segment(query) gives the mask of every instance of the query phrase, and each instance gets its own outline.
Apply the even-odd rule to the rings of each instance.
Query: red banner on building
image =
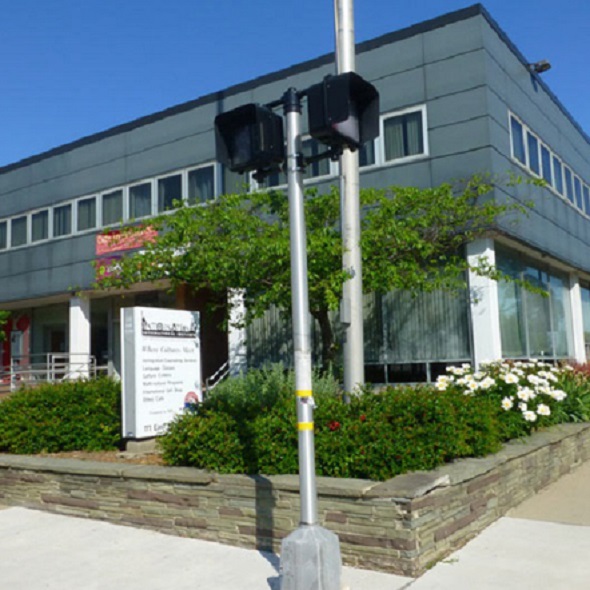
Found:
[[[157,236],[157,231],[150,227],[147,227],[141,230],[129,232],[118,230],[113,230],[105,234],[98,234],[96,237],[96,255],[99,256],[111,253],[116,252],[134,249],[142,247],[145,243],[154,242]]]

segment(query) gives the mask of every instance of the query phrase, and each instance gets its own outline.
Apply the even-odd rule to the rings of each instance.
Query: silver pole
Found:
[[[290,218],[291,277],[292,289],[292,310],[294,349],[295,383],[297,406],[297,417],[301,508],[301,525],[312,525],[317,523],[317,494],[315,472],[314,428],[313,415],[311,344],[308,292],[306,236],[302,166],[301,133],[301,101],[296,89],[289,89],[284,97],[287,137],[287,169]]]
[[[350,273],[351,278],[344,283],[341,319],[344,329],[343,355],[344,371],[344,389],[347,394],[352,393],[356,387],[364,383],[364,349],[363,314],[362,262],[360,244],[361,231],[360,226],[359,171],[358,152],[345,149],[340,159],[340,182],[343,252],[343,269]],[[355,70],[355,52],[353,0],[334,0],[336,47],[336,65],[338,74]]]

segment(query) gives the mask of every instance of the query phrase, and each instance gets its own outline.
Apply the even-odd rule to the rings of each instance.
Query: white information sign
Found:
[[[122,434],[124,438],[142,439],[163,434],[168,424],[188,405],[202,400],[199,319],[199,312],[156,308],[134,307],[121,309],[122,369]]]

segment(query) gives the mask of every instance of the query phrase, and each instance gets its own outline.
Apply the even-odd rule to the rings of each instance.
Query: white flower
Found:
[[[527,376],[527,380],[532,384],[534,385],[538,385],[540,381],[539,377],[536,375],[532,374]]]
[[[448,386],[448,382],[437,380],[435,387],[438,391],[444,391],[446,390]]]
[[[466,377],[460,377],[462,378],[458,379],[456,383],[459,385],[466,385],[468,384],[470,380]]]
[[[567,396],[567,395],[564,391],[560,390],[552,390],[550,394],[549,395],[554,399],[557,401],[563,401]]]
[[[526,403],[522,402],[521,401],[518,405],[518,407],[524,414],[528,409],[528,407]]]
[[[523,377],[525,374],[523,370],[519,368],[515,368],[514,370],[513,368],[513,373],[519,376],[519,377]]]
[[[473,378],[480,380],[484,378],[485,377],[485,373],[481,372],[478,371],[473,374]]]
[[[513,406],[514,405],[512,399],[507,397],[504,397],[502,400],[501,404],[503,409],[506,410],[510,410]]]
[[[548,373],[546,379],[555,383],[556,381],[557,383],[558,379],[555,375],[554,373]]]
[[[486,390],[495,385],[495,380],[489,376],[486,376],[484,379],[479,382],[479,386],[481,390]]]
[[[532,422],[536,421],[537,417],[537,415],[532,411],[523,411],[523,418],[527,421]]]
[[[535,398],[535,394],[530,388],[526,387],[523,387],[518,389],[517,395],[519,399],[525,402]]]
[[[470,363],[463,363],[461,366],[462,368],[466,370],[470,370],[471,368],[471,367]]]
[[[459,376],[464,375],[465,372],[463,368],[454,366],[447,367],[447,372],[454,374],[452,375],[457,375]]]
[[[537,408],[537,414],[541,416],[549,416],[551,413],[549,406],[548,406],[544,404],[539,404]]]
[[[470,380],[467,384],[467,388],[472,392],[476,391],[477,390],[479,386],[478,382],[474,381],[475,380]]]
[[[547,385],[541,385],[536,388],[536,392],[547,395],[551,395],[552,389]]]
[[[503,374],[502,379],[508,384],[513,384],[518,383],[518,376],[512,373],[508,373],[504,375]]]

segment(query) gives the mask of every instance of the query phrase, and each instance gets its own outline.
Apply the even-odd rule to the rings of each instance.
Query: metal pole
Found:
[[[344,389],[346,394],[352,393],[356,387],[364,383],[364,348],[363,315],[362,259],[360,245],[361,230],[360,225],[359,172],[358,152],[345,149],[340,159],[340,182],[343,252],[343,269],[349,272],[351,278],[344,283],[341,319],[344,329],[343,355],[344,369]],[[355,52],[353,0],[334,0],[336,47],[336,65],[338,74],[355,70]]]
[[[288,182],[292,287],[292,306],[298,439],[301,515],[300,526],[283,540],[281,546],[281,590],[341,590],[341,557],[338,536],[317,524],[318,518],[314,439],[310,321],[308,295],[306,237],[302,168],[303,162],[301,147],[301,97],[292,87],[283,96],[287,134],[286,163]]]
[[[292,302],[292,315],[294,346],[295,383],[297,406],[297,417],[301,506],[301,524],[312,525],[317,522],[317,495],[315,473],[315,463],[311,352],[311,339],[309,313],[307,268],[306,234],[302,166],[301,133],[301,100],[296,90],[292,88],[285,93],[284,102],[287,136],[286,163],[288,182],[288,193],[290,216],[290,235]]]

